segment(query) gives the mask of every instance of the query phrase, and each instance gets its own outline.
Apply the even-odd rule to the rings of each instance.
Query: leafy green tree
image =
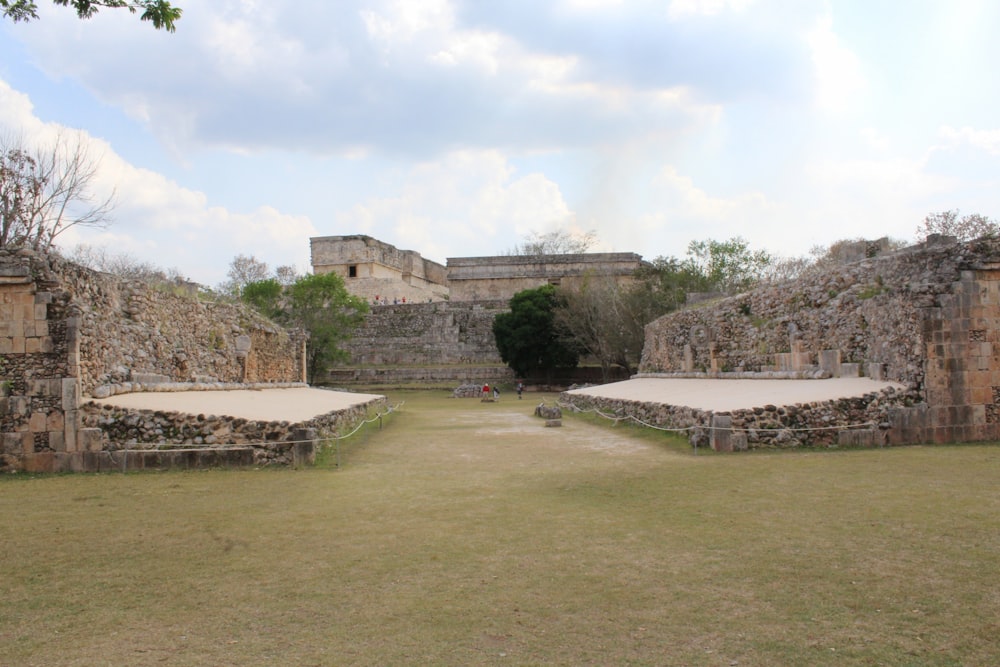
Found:
[[[579,355],[576,349],[561,337],[555,325],[555,310],[561,303],[555,286],[546,285],[538,288],[521,291],[514,295],[510,301],[510,312],[497,315],[493,324],[493,331],[502,360],[519,375],[525,377],[537,377],[542,375],[551,382],[553,370],[574,368],[578,364]]]
[[[334,273],[316,275],[308,275],[301,278],[288,288],[286,306],[281,317],[285,323],[303,328],[310,335],[307,345],[307,378],[310,383],[328,371],[333,362],[347,360],[348,353],[339,346],[348,340],[357,326],[363,322],[364,316],[369,310],[365,300],[350,294],[346,289],[342,278]]]
[[[283,286],[276,278],[268,278],[268,279],[251,282],[244,287],[241,294],[241,300],[255,309],[262,314],[274,320],[279,320],[283,312],[282,304]]]
[[[695,274],[699,274],[704,278],[707,291],[719,291],[729,295],[750,290],[765,274],[774,259],[766,250],[751,251],[748,242],[739,236],[725,241],[708,240],[691,242],[688,247],[685,268]]]
[[[73,7],[81,19],[91,18],[101,8],[126,8],[132,15],[141,10],[140,20],[150,21],[156,29],[164,29],[171,33],[176,31],[175,23],[181,18],[182,9],[172,6],[168,0],[52,0],[57,5]],[[11,19],[15,22],[37,19],[37,4],[32,0],[0,0],[3,16]]]

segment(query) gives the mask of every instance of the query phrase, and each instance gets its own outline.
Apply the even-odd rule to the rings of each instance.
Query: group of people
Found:
[[[482,390],[482,398],[485,399],[492,397],[493,400],[499,400],[500,393],[498,387],[494,386],[491,393],[491,389],[489,383],[484,383]],[[524,387],[522,382],[518,380],[516,387],[516,391],[519,399],[521,399]]]

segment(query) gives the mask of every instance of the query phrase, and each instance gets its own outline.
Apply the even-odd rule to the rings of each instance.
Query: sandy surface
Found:
[[[858,396],[892,386],[903,388],[900,384],[873,381],[867,378],[839,378],[819,380],[742,379],[642,378],[570,391],[570,393],[638,401],[662,403],[716,411],[761,407],[768,404],[780,406]],[[138,393],[117,395],[106,399],[94,399],[95,403],[138,409],[173,411],[190,414],[224,415],[255,420],[299,422],[374,399],[379,395],[333,391],[301,387],[276,389]]]
[[[116,395],[106,399],[94,399],[95,403],[138,409],[173,411],[182,413],[237,417],[261,421],[285,421],[296,423],[374,399],[378,395],[332,391],[305,387],[271,389],[174,392],[147,392]]]
[[[574,390],[568,393],[629,400],[660,403],[717,411],[762,407],[769,404],[780,406],[858,396],[892,386],[903,389],[901,384],[875,381],[868,378],[841,378],[798,380],[776,379],[702,379],[680,378],[640,378],[610,384]]]

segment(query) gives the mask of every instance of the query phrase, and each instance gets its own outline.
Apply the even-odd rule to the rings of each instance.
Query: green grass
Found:
[[[497,405],[430,392],[389,395],[402,411],[342,449],[342,468],[7,477],[0,484],[0,665],[924,665],[985,665],[1000,662],[1000,448],[992,446],[925,447],[873,450],[697,456],[668,438],[566,416],[563,428],[545,428],[531,413],[540,396],[504,396]]]

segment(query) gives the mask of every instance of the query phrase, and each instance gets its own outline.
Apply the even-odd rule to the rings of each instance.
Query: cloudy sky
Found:
[[[40,20],[26,24],[0,19],[0,130],[28,142],[47,141],[60,132],[81,132],[100,161],[99,189],[118,194],[112,227],[66,234],[62,244],[104,245],[215,286],[236,254],[251,254],[270,264],[309,269],[309,237],[364,233],[443,263],[449,257],[503,254],[531,232],[594,231],[601,250],[682,256],[690,240],[745,237],[753,247],[792,257],[842,238],[891,236],[910,240],[925,214],[954,208],[1000,218],[1000,90],[994,64],[1000,61],[1000,4],[991,0],[400,0],[175,0],[185,12],[174,34],[158,31],[122,10],[106,10],[84,22],[72,10],[39,0]]]

